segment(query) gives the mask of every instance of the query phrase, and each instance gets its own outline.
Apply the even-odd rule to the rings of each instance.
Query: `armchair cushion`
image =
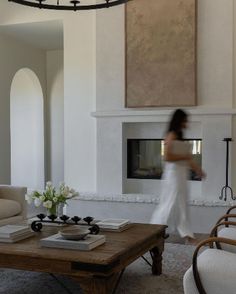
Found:
[[[5,199],[0,199],[0,220],[3,219],[15,216],[21,213],[21,206],[19,202],[13,200]]]
[[[221,237],[236,240],[236,228],[234,227],[223,227],[218,233],[218,237]],[[221,246],[222,249],[231,252],[236,253],[236,246],[231,245],[222,243]]]
[[[201,253],[198,257],[198,268],[201,280],[204,288],[207,294],[230,294],[235,293],[236,285],[235,277],[236,263],[236,254],[222,250],[214,249],[208,249]],[[194,279],[193,274],[192,267],[184,274],[184,294],[199,294]]]

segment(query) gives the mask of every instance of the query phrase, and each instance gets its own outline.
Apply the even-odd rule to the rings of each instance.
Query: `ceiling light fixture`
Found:
[[[93,0],[70,0],[66,1],[58,0],[8,0],[9,2],[13,2],[19,4],[31,7],[34,7],[42,9],[61,10],[69,10],[73,11],[82,10],[87,10],[98,9],[107,8],[118,5],[123,4],[129,1],[130,0],[102,0],[96,1],[96,5]],[[67,4],[62,4],[62,2],[67,2]]]

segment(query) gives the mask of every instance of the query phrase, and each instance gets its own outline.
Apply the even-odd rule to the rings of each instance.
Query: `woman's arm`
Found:
[[[176,154],[172,152],[173,141],[176,140],[176,135],[172,132],[171,132],[167,134],[165,141],[165,146],[164,157],[165,161],[175,162],[176,161],[191,160],[192,158],[192,157],[189,153],[183,154]]]
[[[196,173],[199,178],[205,178],[206,176],[205,172],[196,164],[192,158],[188,161],[188,162],[191,169]]]

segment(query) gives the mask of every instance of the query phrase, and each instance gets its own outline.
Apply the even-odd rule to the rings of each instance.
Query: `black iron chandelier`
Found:
[[[70,10],[74,11],[81,10],[87,10],[98,9],[107,8],[118,5],[123,4],[131,0],[100,0],[95,2],[94,4],[94,0],[66,0],[68,1],[62,0],[8,0],[9,2],[13,2],[19,4],[31,7],[34,7],[42,9],[61,10]]]

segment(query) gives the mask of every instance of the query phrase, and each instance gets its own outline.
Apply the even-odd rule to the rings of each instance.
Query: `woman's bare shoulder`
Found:
[[[165,138],[165,143],[169,143],[177,139],[177,137],[175,133],[173,132],[168,132]]]

